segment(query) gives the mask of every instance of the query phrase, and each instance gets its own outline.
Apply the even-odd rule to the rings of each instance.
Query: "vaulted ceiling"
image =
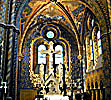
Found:
[[[81,49],[82,39],[82,35],[84,34],[79,34],[78,32],[76,23],[79,22],[81,22],[83,27],[85,21],[86,13],[88,13],[90,11],[93,16],[95,16],[96,19],[99,23],[100,28],[101,26],[101,30],[102,34],[103,34],[109,31],[109,19],[107,1],[105,0],[98,0],[100,1],[94,0],[27,0],[23,1],[19,0],[16,0],[16,26],[20,29],[21,33],[21,45],[22,45],[27,32],[31,27],[34,23],[38,23],[37,19],[41,19],[39,22],[44,21],[44,19],[50,21],[55,21],[56,23],[60,23],[72,30],[74,33],[75,34],[78,45],[79,50]],[[22,29],[21,27],[22,25]]]

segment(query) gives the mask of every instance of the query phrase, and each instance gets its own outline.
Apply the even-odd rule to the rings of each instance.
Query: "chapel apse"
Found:
[[[67,28],[66,30],[64,27],[57,23],[53,22],[47,22],[47,23],[43,21],[44,22],[40,25],[34,26],[35,27],[31,30],[29,30],[27,34],[28,34],[27,37],[24,42],[23,50],[22,55],[23,53],[24,57],[21,64],[21,73],[20,71],[21,75],[20,73],[21,76],[20,81],[21,79],[20,84],[20,89],[33,89],[38,87],[33,86],[35,85],[31,83],[30,76],[30,72],[29,72],[31,65],[30,67],[31,60],[30,62],[31,56],[30,58],[31,54],[31,44],[33,40],[41,36],[40,30],[41,28],[49,23],[49,25],[51,24],[56,26],[60,29],[61,35],[61,37],[65,39],[69,42],[71,50],[71,57],[70,55],[71,61],[71,66],[70,64],[71,70],[73,70],[71,69],[75,70],[75,67],[78,72],[76,73],[75,74],[78,74],[75,78],[76,78],[76,79],[81,77],[80,74],[80,67],[78,57],[77,59],[78,53],[78,49],[76,39],[73,38],[75,38],[73,33],[71,30],[71,34],[68,30],[70,29]],[[73,76],[69,76],[69,77],[74,79],[74,77],[75,75],[73,73]],[[63,40],[57,40],[60,42]],[[40,20],[42,20],[41,18]],[[68,49],[67,47],[66,49]]]

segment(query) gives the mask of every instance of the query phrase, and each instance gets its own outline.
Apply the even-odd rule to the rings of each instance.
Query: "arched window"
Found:
[[[94,19],[92,19],[92,28],[94,25]]]
[[[92,39],[90,39],[90,43],[91,49],[91,60],[93,60],[93,43]]]
[[[40,51],[42,50],[46,50],[46,46],[44,45],[39,45],[38,48],[38,62],[37,60],[38,64],[43,64],[41,63],[46,64],[46,54],[41,54]]]
[[[47,34],[48,39],[49,38],[53,38],[54,37],[54,33],[52,31],[48,31]]]
[[[79,32],[79,36],[81,33],[81,23],[79,21],[79,26],[78,30]]]
[[[100,34],[100,31],[98,31],[98,45],[99,55],[103,54],[102,53],[102,49],[101,42]]]
[[[58,50],[62,51],[61,55],[59,52],[59,54],[55,54],[55,64],[61,64],[59,63],[63,64],[63,47],[60,45],[58,45],[55,47],[55,51],[60,51]]]

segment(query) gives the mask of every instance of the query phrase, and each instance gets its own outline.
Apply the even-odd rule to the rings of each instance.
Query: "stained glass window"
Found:
[[[60,45],[58,45],[55,47],[55,51],[60,51],[58,50],[62,51],[61,55],[59,52],[59,54],[55,54],[55,64],[61,64],[59,63],[63,64],[63,47]]]
[[[38,64],[43,64],[41,63],[46,64],[46,54],[41,54],[40,51],[42,50],[46,50],[46,46],[44,45],[39,45],[38,48]]]
[[[100,31],[98,31],[98,42],[99,54],[100,56],[102,54],[102,50],[101,41],[100,35]]]
[[[47,34],[48,39],[49,38],[53,38],[54,37],[54,33],[52,31],[48,31]]]
[[[81,24],[79,24],[79,30],[78,28],[79,32],[79,36],[81,33]]]
[[[92,39],[90,39],[90,43],[91,49],[91,60],[93,60],[93,44]]]
[[[94,19],[92,19],[92,28],[94,25]]]

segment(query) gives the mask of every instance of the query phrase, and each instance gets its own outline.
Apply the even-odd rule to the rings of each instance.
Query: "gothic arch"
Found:
[[[35,9],[35,11],[33,11],[32,15],[30,16],[29,21],[26,22],[30,24],[26,24],[26,26],[25,27],[27,27],[24,31],[23,33],[25,34],[22,36],[22,38],[21,37],[20,50],[19,50],[19,54],[21,54],[21,49],[22,49],[23,41],[24,41],[25,35],[29,26],[30,26],[31,23],[30,23],[30,21],[32,22],[33,20],[32,19],[30,20],[30,18],[33,18],[34,19],[35,17],[33,18],[33,17],[37,13],[37,15],[36,16],[39,15],[39,13],[40,13],[46,10],[47,7],[46,6],[50,5],[51,2],[49,1],[43,4],[42,6],[37,6],[37,8]],[[67,13],[67,10],[65,11],[65,9],[64,6],[60,2],[58,6],[60,7],[59,9],[61,10],[62,9],[62,12],[64,15],[69,20],[69,22],[71,24],[71,26],[74,26],[74,25],[72,25],[71,21],[73,22],[73,20],[70,20],[71,17],[69,17],[70,14],[69,15],[67,15],[68,13]],[[81,55],[81,50],[83,49],[81,47],[80,39],[79,39],[78,33],[77,34],[76,27],[72,29],[74,29],[76,36],[76,38],[78,42],[78,48],[79,48],[79,55]],[[78,1],[80,3],[86,6],[87,7],[94,13],[95,16],[97,17],[96,14],[93,9],[90,7],[90,5],[87,4],[88,3],[82,2],[82,1]],[[106,23],[102,22],[99,20],[100,22],[104,24]],[[21,13],[19,12],[19,16],[22,12]],[[61,2],[64,2],[64,1],[61,1]],[[96,2],[93,3],[96,4]],[[99,10],[99,7],[98,7]],[[99,24],[102,25],[102,24]],[[69,1],[70,2],[70,1]],[[73,1],[72,1],[73,2]],[[21,7],[22,8],[22,7]],[[58,8],[58,7],[57,7]],[[38,12],[38,13],[37,12]],[[19,17],[18,17],[19,18]],[[102,30],[102,29],[101,30]],[[104,30],[104,29],[103,30]]]

